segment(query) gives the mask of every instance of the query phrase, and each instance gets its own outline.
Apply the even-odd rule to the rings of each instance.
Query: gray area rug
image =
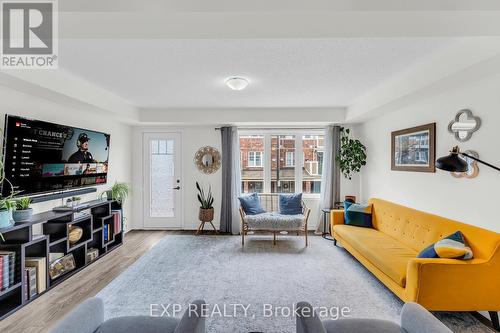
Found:
[[[173,307],[167,304],[180,304],[184,310],[190,301],[203,298],[208,304],[208,313],[213,314],[207,321],[207,332],[295,332],[295,318],[288,312],[296,302],[304,300],[312,304],[333,309],[330,315],[334,316],[346,306],[350,309],[350,317],[376,318],[397,321],[403,303],[342,248],[334,247],[332,242],[316,237],[310,237],[310,245],[305,249],[303,237],[280,236],[275,247],[272,243],[272,235],[249,236],[244,248],[240,244],[240,238],[235,236],[206,236],[170,235],[162,239],[159,243],[101,291],[98,295],[105,301],[105,319],[126,315],[149,315],[151,311],[158,316],[167,307],[170,314]],[[438,313],[438,317],[455,332],[491,332],[468,313]],[[248,307],[245,314],[242,306]]]

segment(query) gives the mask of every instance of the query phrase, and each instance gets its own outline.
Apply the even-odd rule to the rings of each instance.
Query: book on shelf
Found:
[[[0,290],[4,289],[3,288],[3,260],[4,260],[3,256],[0,256]]]
[[[121,232],[122,230],[122,214],[121,210],[112,210],[114,225],[114,234],[117,234]]]
[[[27,300],[29,299],[29,278],[28,269],[25,268],[24,273],[24,281],[23,285],[24,295],[24,299]]]
[[[64,256],[64,253],[62,252],[50,252],[49,255],[49,263],[54,261]]]
[[[37,267],[26,267],[27,277],[27,282],[28,280],[27,287],[29,291],[28,292],[28,299],[31,299],[39,293],[40,293],[44,290],[39,290],[38,285],[38,271]]]
[[[103,232],[104,242],[108,242],[108,232],[109,226],[108,224],[104,224],[103,228]]]
[[[10,287],[14,285],[15,274],[16,252],[12,251],[0,251],[0,256],[2,256],[4,261],[3,268],[3,281],[4,289]]]
[[[46,290],[46,271],[47,267],[46,258],[44,257],[26,257],[25,262],[25,266],[28,267],[32,267],[36,268],[36,286],[38,293],[41,293]]]

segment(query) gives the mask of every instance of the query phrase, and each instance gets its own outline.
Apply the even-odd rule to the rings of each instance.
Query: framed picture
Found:
[[[435,172],[435,134],[436,124],[432,123],[425,125],[396,131],[391,133],[391,169],[397,171],[431,172]]]

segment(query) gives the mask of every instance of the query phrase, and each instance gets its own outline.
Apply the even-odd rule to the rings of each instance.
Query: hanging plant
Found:
[[[353,174],[359,172],[362,166],[366,165],[366,148],[359,140],[350,138],[350,129],[341,128],[340,146],[336,160],[342,173],[347,179],[351,180]]]

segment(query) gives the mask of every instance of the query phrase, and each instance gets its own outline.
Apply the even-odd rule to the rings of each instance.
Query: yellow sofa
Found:
[[[373,229],[344,225],[344,210],[332,210],[331,215],[331,228],[333,237],[362,264],[403,301],[419,303],[429,310],[440,311],[500,311],[500,234],[399,205],[379,199],[371,199]],[[457,231],[462,231],[474,254],[474,258],[470,260],[427,258],[417,258],[418,252],[438,240]]]

